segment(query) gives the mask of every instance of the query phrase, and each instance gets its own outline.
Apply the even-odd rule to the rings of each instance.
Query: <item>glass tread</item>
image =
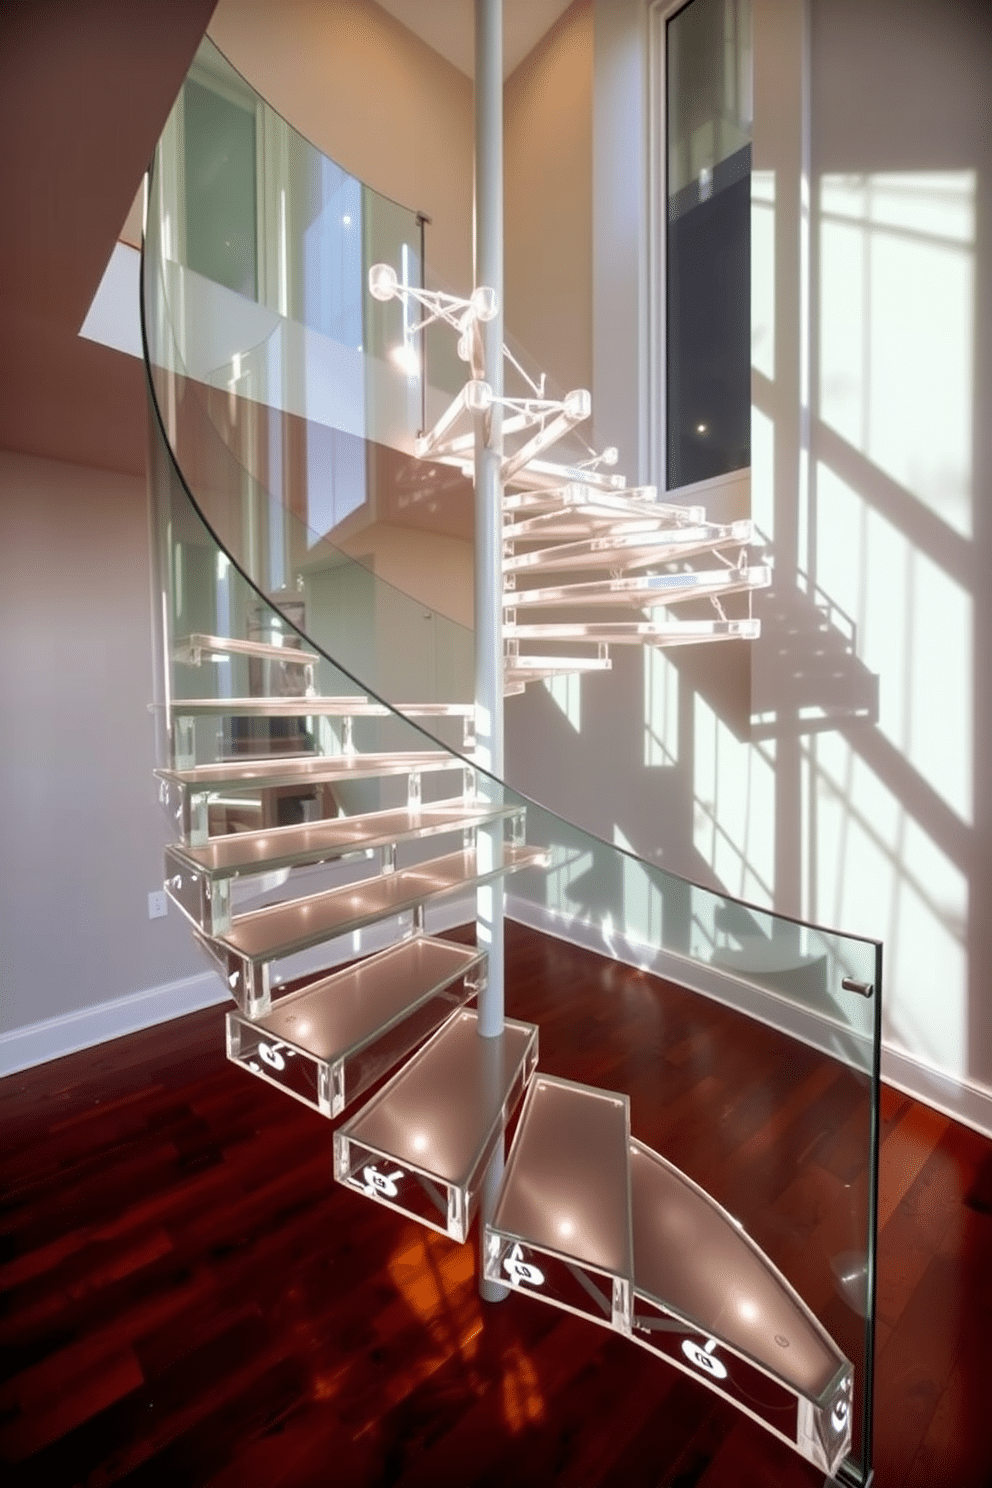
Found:
[[[741,1227],[713,1198],[658,1154],[636,1140],[630,1143],[634,1264],[632,1335],[634,1341],[730,1400],[832,1477],[851,1448],[853,1367],[782,1274]]]
[[[163,781],[195,790],[292,785],[302,783],[332,783],[338,780],[375,777],[421,770],[440,770],[466,767],[470,762],[445,750],[358,754],[283,756],[225,760],[183,769],[157,768],[154,774]]]
[[[459,1240],[466,1239],[482,1178],[508,1118],[524,1090],[536,1064],[538,1028],[507,1019],[502,1034],[494,1038],[479,1037],[477,1013],[466,1009],[454,1015],[367,1105],[335,1132],[335,1177],[345,1185]]]
[[[645,504],[627,511],[597,512],[580,508],[562,509],[510,522],[504,522],[503,533],[504,541],[521,542],[543,541],[550,538],[564,540],[589,538],[636,527],[644,536],[673,531],[672,524],[662,515],[652,512]]]
[[[339,716],[355,716],[360,710],[368,711],[368,705],[347,696],[301,695],[288,696],[214,697],[172,699],[171,711],[175,716],[212,715],[224,716],[231,715],[256,717]]]
[[[219,659],[229,653],[243,655],[252,658],[277,660],[298,664],[316,663],[321,659],[317,653],[296,648],[291,645],[283,646],[268,642],[252,641],[221,637],[202,633],[195,633],[176,643],[175,654],[177,660],[200,666],[203,654]]]
[[[399,714],[410,717],[470,717],[474,712],[474,704],[423,703],[401,704],[392,707],[349,696],[296,695],[292,696],[213,697],[172,699],[172,713],[178,716],[196,715],[297,716],[303,715],[372,718],[391,717]]]
[[[658,501],[656,487],[594,488],[581,480],[569,485],[508,493],[504,496],[503,509],[506,520],[528,520],[530,516],[586,509],[595,514],[627,515],[635,511],[639,514],[665,517],[675,526],[698,525],[706,520],[705,508],[701,506],[682,506]]]
[[[652,575],[648,574],[559,586],[505,591],[504,608],[571,606],[626,606],[642,609],[657,605],[666,605],[716,594],[721,596],[767,587],[771,579],[771,569],[760,564],[751,568]]]
[[[490,1229],[510,1239],[629,1280],[633,1271],[628,1154],[629,1142],[629,1103],[626,1096],[538,1073],[532,1080],[507,1162],[504,1180]]]
[[[279,999],[264,1016],[251,1020],[239,1012],[228,1013],[228,1057],[330,1117],[335,1116],[449,1017],[454,1009],[475,993],[477,987],[465,978],[485,961],[484,952],[476,948],[418,934]]]
[[[417,807],[403,807],[361,815],[336,817],[316,822],[257,831],[230,833],[198,846],[174,845],[166,851],[192,869],[213,878],[255,874],[304,863],[320,861],[352,851],[389,845],[403,839],[420,838],[449,831],[467,829],[514,815],[515,808],[474,805],[451,801]]]
[[[545,863],[545,855],[537,848],[503,845],[503,865],[479,872],[475,850],[461,851],[296,900],[278,903],[236,918],[228,932],[214,938],[214,942],[247,963],[261,963],[285,957],[378,920],[407,912],[426,902],[491,880],[506,872]]]
[[[589,672],[610,670],[612,665],[608,657],[514,655],[506,659],[504,677],[505,682],[511,682],[519,677],[529,680],[570,672]]]
[[[739,1225],[712,1197],[657,1153],[636,1140],[631,1143],[632,1206],[634,1233],[634,1293],[693,1321],[703,1333],[725,1340],[735,1351],[789,1382],[792,1388],[815,1400],[824,1396],[847,1361],[836,1345],[772,1262]],[[727,1278],[733,1278],[733,1307],[728,1307]]]
[[[593,622],[569,624],[528,624],[506,623],[502,632],[506,640],[582,641],[600,644],[633,644],[650,645],[681,644],[695,640],[724,639],[737,633],[744,638],[751,638],[753,625],[746,621],[633,621],[629,622]]]
[[[751,525],[747,520],[724,526],[704,526],[649,533],[614,534],[608,537],[572,542],[504,557],[503,573],[564,571],[604,567],[643,567],[650,563],[670,562],[713,551],[723,546],[746,544],[751,541]]]

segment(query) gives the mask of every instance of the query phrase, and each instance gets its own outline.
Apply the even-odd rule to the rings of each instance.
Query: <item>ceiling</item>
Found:
[[[172,103],[213,8],[215,0],[141,0],[73,0],[1,0],[0,11],[0,271],[0,447],[119,470],[143,471],[146,413],[142,364],[77,335]]]
[[[474,75],[474,0],[378,0],[379,5],[470,78]],[[505,78],[517,67],[573,0],[503,0],[503,74]]]

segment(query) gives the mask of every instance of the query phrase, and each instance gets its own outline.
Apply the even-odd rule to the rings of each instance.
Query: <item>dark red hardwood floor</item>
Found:
[[[4,1482],[40,1485],[131,1483],[295,1488],[313,1484],[455,1488],[608,1485],[612,1488],[812,1488],[823,1476],[701,1387],[608,1331],[518,1295],[490,1308],[477,1298],[476,1255],[331,1183],[331,1124],[225,1061],[222,1010],[216,1008],[0,1082],[3,1153],[0,1162],[0,1456]],[[511,925],[508,929],[508,1012],[540,1023],[542,1069],[630,1093],[633,1131],[690,1171],[745,1220],[839,1336],[858,1340],[858,1319],[814,1257],[819,1237],[838,1235],[864,1185],[864,1083],[814,1054],[709,1002],[634,971]],[[992,1478],[992,1142],[893,1091],[884,1090],[882,1116],[875,1464],[877,1488],[990,1488]]]

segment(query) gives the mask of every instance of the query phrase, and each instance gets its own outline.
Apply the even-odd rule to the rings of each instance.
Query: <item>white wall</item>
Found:
[[[510,336],[521,336],[526,352],[561,390],[592,386],[592,328],[589,308],[592,300],[592,206],[593,0],[576,0],[506,81],[504,91],[505,261],[505,317]]]
[[[146,893],[162,884],[167,821],[158,804],[152,773],[150,596],[145,485],[140,478],[0,451],[0,593],[3,597],[0,662],[4,691],[0,719],[0,820],[3,824],[3,871],[0,880],[0,1073],[218,999],[224,987],[195,951],[177,913],[149,922]]]
[[[992,66],[992,8],[978,0],[877,0],[867,9],[848,0],[815,0],[812,7],[809,483],[796,505],[799,561],[857,624],[856,662],[878,678],[878,717],[801,741],[798,765],[810,818],[802,845],[807,912],[884,938],[888,988],[884,1020],[893,1076],[911,1079],[898,1054],[986,1093],[992,1090],[992,942],[987,907],[992,889],[992,689],[992,616],[987,579],[992,560],[992,435],[992,140],[988,95]],[[924,1086],[941,1099],[941,1082],[923,1073]]]
[[[592,304],[593,416],[603,444],[617,445],[628,478],[639,483],[649,480],[648,362],[649,294],[648,268],[649,152],[648,26],[646,0],[594,0],[594,67],[591,224],[593,291]]]
[[[992,610],[984,577],[992,561],[992,434],[992,134],[988,127],[988,79],[992,74],[992,9],[976,0],[813,0],[804,30],[804,6],[755,0],[755,167],[765,195],[773,172],[775,207],[760,206],[751,255],[754,316],[772,314],[773,361],[756,355],[753,439],[753,514],[771,541],[777,586],[763,604],[764,636],[755,647],[616,658],[614,673],[556,689],[538,688],[508,705],[507,770],[512,783],[563,814],[677,872],[764,905],[885,941],[884,1074],[935,1104],[992,1130],[992,941],[986,908],[992,888]],[[646,292],[634,269],[644,255],[641,175],[616,155],[637,88],[645,85],[635,49],[645,34],[643,5],[603,0],[596,7],[594,182],[594,391],[600,419],[619,389],[635,437],[643,377],[634,376]],[[630,270],[624,279],[609,258],[611,243]]]

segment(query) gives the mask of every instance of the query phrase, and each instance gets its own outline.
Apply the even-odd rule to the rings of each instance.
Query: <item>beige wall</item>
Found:
[[[209,36],[250,83],[306,137],[362,181],[413,210],[428,214],[428,263],[438,282],[458,292],[470,285],[472,242],[473,114],[471,81],[370,0],[279,0],[220,0],[209,27]]]
[[[138,477],[0,451],[0,583],[4,620],[0,633],[0,672],[4,687],[0,721],[0,820],[3,824],[3,870],[0,876],[0,1030],[22,1027],[203,972],[206,968],[177,912],[150,923],[146,895],[163,884],[162,852],[169,824],[156,799],[152,726],[147,707],[152,676],[146,490]]]
[[[591,386],[592,370],[592,138],[593,0],[577,0],[507,80],[504,97],[505,171],[505,322],[509,332],[563,390]]]
[[[359,544],[363,561],[371,565],[377,577],[414,598],[426,607],[439,612],[461,626],[471,630],[473,623],[473,597],[472,548],[470,543],[456,537],[382,523],[377,523],[362,532]]]
[[[473,82],[369,0],[222,0],[208,28],[212,39],[261,94],[311,140],[368,185],[432,218],[427,237],[429,268],[438,281],[457,291],[470,285],[472,260]],[[505,83],[506,324],[509,332],[563,388],[591,385],[591,184],[593,39],[592,0],[577,0]]]

